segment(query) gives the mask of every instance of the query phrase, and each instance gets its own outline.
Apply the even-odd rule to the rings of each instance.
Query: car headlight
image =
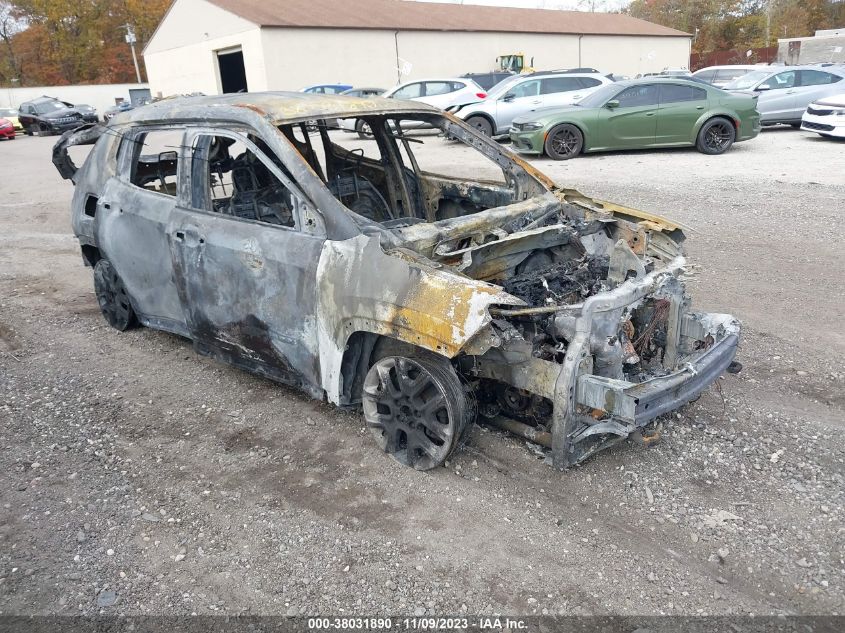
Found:
[[[542,129],[545,126],[541,123],[535,122],[530,122],[521,124],[521,131],[534,131]]]

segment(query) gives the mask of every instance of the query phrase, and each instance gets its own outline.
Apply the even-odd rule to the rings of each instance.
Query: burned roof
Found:
[[[333,28],[482,32],[509,32],[563,34],[636,35],[679,37],[690,37],[687,33],[622,14],[466,5],[398,0],[357,0],[353,2],[338,2],[334,0],[209,0],[214,4],[255,24],[266,27]]]
[[[122,113],[115,121],[122,122],[132,121],[173,120],[190,118],[194,115],[199,116],[213,115],[215,109],[230,108],[243,108],[270,117],[274,123],[280,123],[339,116],[374,113],[411,112],[438,113],[437,109],[426,104],[376,97],[358,97],[278,91],[272,92],[240,93],[206,96],[193,96],[169,98]],[[221,118],[226,118],[221,110]]]

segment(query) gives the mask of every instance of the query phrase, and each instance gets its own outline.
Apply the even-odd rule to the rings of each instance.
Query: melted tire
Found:
[[[125,331],[137,325],[137,318],[127,291],[120,277],[117,272],[108,260],[100,259],[94,269],[94,284],[96,296],[102,313],[107,322],[114,328],[120,331]]]
[[[432,355],[416,357],[387,356],[375,362],[367,374],[363,389],[363,407],[366,423],[378,446],[401,463],[417,470],[430,470],[439,466],[465,441],[475,408],[469,399],[460,378],[447,360]]]

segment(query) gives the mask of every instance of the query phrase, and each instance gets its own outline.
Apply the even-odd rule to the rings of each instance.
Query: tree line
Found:
[[[776,45],[779,38],[812,36],[816,30],[845,27],[845,0],[633,0],[626,10],[632,16],[686,32],[694,35],[693,52],[706,53],[725,50],[758,48]]]
[[[142,76],[144,71],[140,53],[170,4],[170,0],[17,0],[13,2],[0,0],[0,86],[27,86],[134,82],[136,78],[130,47],[126,40],[127,26],[134,31]]]

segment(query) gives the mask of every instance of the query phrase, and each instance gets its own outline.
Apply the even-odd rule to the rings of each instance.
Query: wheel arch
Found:
[[[728,120],[732,125],[737,136],[739,135],[739,118],[729,112],[720,110],[716,111],[710,111],[704,114],[699,118],[694,127],[691,141],[694,145],[696,143],[700,132],[704,125],[710,121],[719,118]]]
[[[354,332],[347,338],[340,365],[340,374],[341,384],[339,392],[340,405],[347,406],[361,403],[363,383],[367,373],[374,363],[385,356],[398,355],[411,355],[450,358],[440,352],[394,337],[369,331],[358,330]]]
[[[488,113],[481,111],[476,111],[469,114],[462,118],[463,122],[466,123],[470,118],[477,117],[481,117],[485,119],[490,123],[492,130],[493,135],[496,135],[498,131],[498,126],[492,115]]]
[[[571,125],[577,129],[578,129],[582,136],[582,146],[579,155],[588,152],[588,135],[587,128],[582,121],[564,120],[554,122],[543,135],[543,152],[545,156],[545,145],[548,137],[554,129],[562,125]]]

